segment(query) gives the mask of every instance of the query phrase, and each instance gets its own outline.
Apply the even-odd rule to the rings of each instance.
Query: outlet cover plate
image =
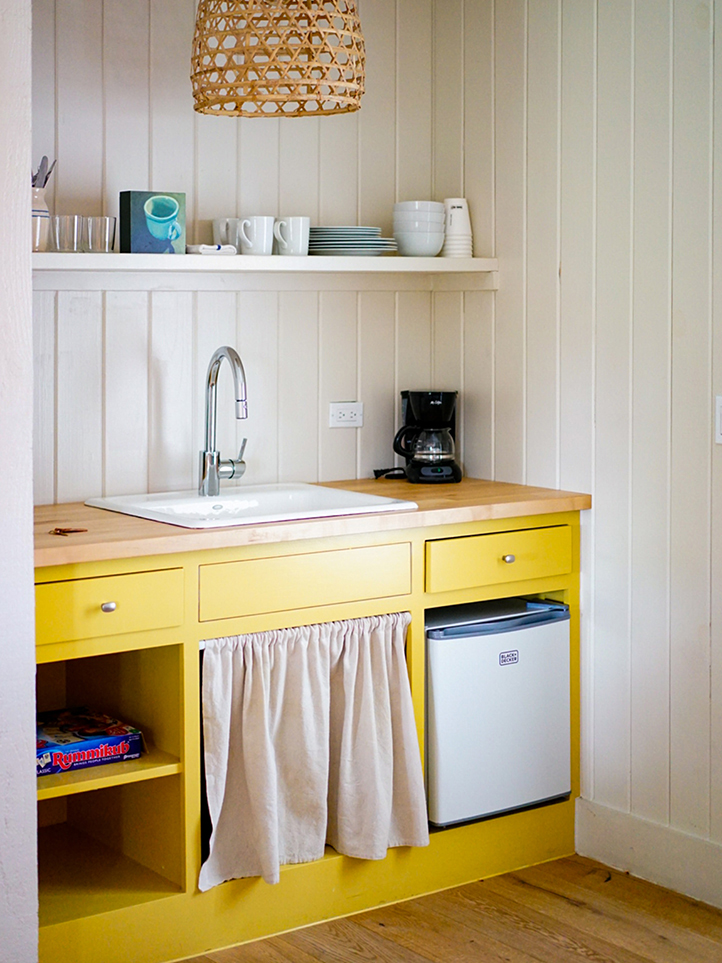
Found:
[[[329,406],[329,428],[340,428],[349,427],[358,428],[363,426],[363,402],[332,402]]]

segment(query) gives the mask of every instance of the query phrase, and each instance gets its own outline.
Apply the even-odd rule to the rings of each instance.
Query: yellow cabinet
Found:
[[[572,543],[570,526],[564,525],[491,534],[430,540],[426,544],[426,592],[437,593],[566,574],[572,572]]]
[[[165,570],[36,584],[36,644],[41,645],[179,626],[183,620],[183,570],[179,568]]]
[[[204,621],[309,608],[342,603],[408,595],[411,590],[411,543],[401,543],[229,562],[200,566],[199,596],[200,620]]]
[[[39,711],[86,705],[103,711],[142,729],[146,749],[138,759],[38,777],[38,822],[39,914],[42,928],[121,909],[181,892],[185,884],[185,847],[183,766],[184,652],[181,643],[135,649],[82,658],[42,662],[38,665],[37,698]]]
[[[572,632],[572,786],[578,791],[578,512],[560,509],[544,515],[443,524],[438,510],[431,525],[413,514],[376,534],[360,519],[357,529],[321,538],[309,527],[306,541],[284,542],[284,527],[267,527],[245,542],[211,541],[211,548],[180,548],[134,560],[105,561],[107,554],[39,572],[37,589],[38,703],[41,708],[87,704],[139,725],[146,735],[149,751],[142,759],[39,780],[40,963],[162,963],[395,901],[566,854],[574,849],[574,800],[433,833],[429,848],[391,851],[382,861],[349,860],[330,851],[319,862],[283,867],[279,886],[237,879],[203,894],[196,887],[202,857],[200,835],[202,812],[199,642],[214,635],[277,627],[328,618],[360,617],[405,609],[411,613],[407,656],[419,736],[424,737],[424,620],[426,610],[450,601],[439,594],[458,591],[463,601],[513,594],[521,582],[526,594],[550,595],[570,604]]]

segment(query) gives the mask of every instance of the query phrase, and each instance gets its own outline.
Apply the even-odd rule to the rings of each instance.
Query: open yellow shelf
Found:
[[[38,800],[43,800],[171,775],[181,772],[182,766],[178,757],[152,746],[137,759],[63,773],[59,773],[38,777],[37,796]]]
[[[39,906],[40,926],[46,926],[107,912],[170,896],[182,892],[180,887],[125,855],[104,845],[95,839],[64,823],[40,829],[38,842]]]

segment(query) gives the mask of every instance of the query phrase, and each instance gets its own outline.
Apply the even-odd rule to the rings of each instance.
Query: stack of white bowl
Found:
[[[441,250],[444,241],[445,217],[444,203],[429,201],[407,201],[394,204],[394,234],[400,254],[404,256],[436,256]]]
[[[468,203],[464,198],[449,198],[444,200],[445,218],[445,238],[442,253],[443,257],[457,257],[472,258],[472,235]]]

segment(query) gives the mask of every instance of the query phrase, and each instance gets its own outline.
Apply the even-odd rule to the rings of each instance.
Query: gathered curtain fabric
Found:
[[[268,883],[278,882],[280,865],[321,859],[326,842],[342,854],[365,859],[382,859],[390,846],[427,846],[429,838],[421,762],[405,659],[405,639],[410,613],[394,614],[208,640],[205,644],[202,691],[204,750],[207,800],[212,826],[209,854],[200,871],[199,887],[202,891],[229,879],[261,875]]]

